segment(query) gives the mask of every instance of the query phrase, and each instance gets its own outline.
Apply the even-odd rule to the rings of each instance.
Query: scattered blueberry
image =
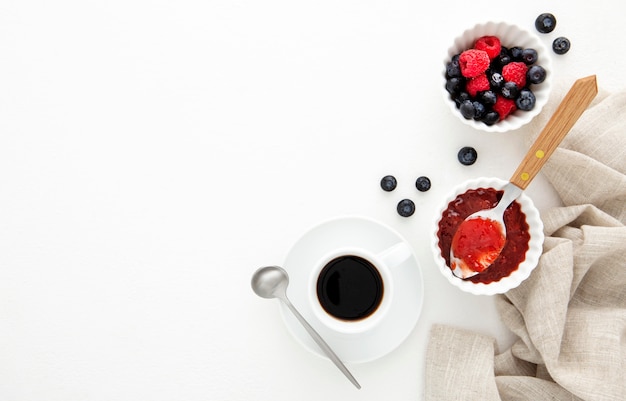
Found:
[[[556,25],[556,19],[554,15],[550,13],[542,13],[536,18],[535,22],[535,26],[538,32],[543,33],[550,33],[555,29]]]
[[[408,217],[414,214],[415,210],[415,206],[414,202],[409,199],[404,199],[399,202],[397,206],[397,213],[404,217]]]
[[[397,184],[397,181],[395,177],[391,175],[387,175],[382,178],[380,183],[381,187],[383,190],[388,192],[392,191],[396,188]]]
[[[517,108],[521,110],[528,111],[534,108],[536,101],[535,96],[531,90],[527,89],[522,89],[520,93],[516,100],[516,104]]]
[[[425,176],[422,176],[418,177],[415,183],[415,185],[418,191],[423,192],[424,192],[428,191],[431,187],[431,182],[429,178]]]
[[[568,39],[564,37],[559,37],[554,40],[552,45],[553,51],[557,54],[561,55],[567,53],[570,49],[571,44],[569,40],[570,39]]]
[[[472,147],[467,146],[460,149],[457,156],[460,163],[464,165],[471,165],[475,163],[477,159],[477,151]]]
[[[544,81],[546,77],[546,72],[544,68],[538,65],[534,65],[529,68],[527,72],[527,79],[530,83],[534,84],[538,84]]]

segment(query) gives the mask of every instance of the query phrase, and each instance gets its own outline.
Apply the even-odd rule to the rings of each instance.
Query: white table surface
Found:
[[[579,77],[597,73],[599,86],[611,90],[626,89],[623,8],[620,2],[564,2],[551,6],[542,1],[506,2],[434,2],[427,10],[417,1],[168,0],[58,1],[3,0],[0,4],[0,399],[4,401],[105,400],[419,400],[423,398],[425,353],[429,328],[436,323],[450,324],[494,336],[502,349],[514,339],[498,318],[492,298],[468,295],[451,286],[435,268],[428,244],[433,213],[443,195],[461,180],[482,175],[508,178],[526,150],[527,128],[505,135],[476,133],[452,117],[439,92],[442,58],[454,35],[477,22],[503,19],[531,30],[537,14],[551,11],[558,17],[557,31],[542,37],[547,46],[559,34],[571,38],[573,48],[565,57],[553,55],[555,84],[567,84]],[[356,391],[331,363],[302,348],[283,326],[277,301],[258,298],[250,289],[250,276],[260,265],[281,264],[293,243],[313,224],[344,214],[365,215],[389,225],[408,239],[420,261],[425,284],[425,305],[418,323],[408,339],[389,355],[373,362],[348,366],[364,387]],[[541,211],[560,202],[541,175],[528,190]],[[469,168],[458,164],[455,151],[467,144],[479,150],[478,162]],[[395,210],[398,199],[413,198],[418,209],[411,218],[401,218]],[[377,185],[384,174],[395,174],[400,184],[394,193],[384,193]],[[418,193],[412,184],[419,175],[428,175],[434,184],[428,193]]]

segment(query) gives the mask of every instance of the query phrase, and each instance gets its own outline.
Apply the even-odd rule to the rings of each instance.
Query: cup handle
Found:
[[[408,244],[404,242],[400,242],[388,248],[381,252],[377,255],[385,264],[391,268],[393,268],[399,265],[405,261],[411,256],[412,252]]]

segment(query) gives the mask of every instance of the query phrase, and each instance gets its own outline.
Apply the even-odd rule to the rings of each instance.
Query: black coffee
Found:
[[[320,303],[326,312],[337,318],[350,321],[363,319],[371,315],[381,303],[383,295],[383,282],[380,273],[370,262],[363,258],[352,255],[346,255],[334,259],[325,266],[318,277],[317,286],[317,295]]]

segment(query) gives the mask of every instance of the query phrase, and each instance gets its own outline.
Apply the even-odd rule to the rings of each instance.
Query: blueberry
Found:
[[[453,77],[446,80],[446,90],[451,94],[459,93],[464,87],[465,81],[463,78],[455,77]]]
[[[501,92],[502,96],[508,99],[515,99],[519,94],[519,89],[515,83],[510,81],[507,81],[503,86],[501,90]]]
[[[475,163],[477,159],[477,151],[472,147],[467,146],[460,149],[457,155],[459,162],[464,165],[471,165]]]
[[[415,206],[414,202],[409,199],[404,199],[399,202],[397,206],[397,213],[404,217],[408,217],[414,214],[415,210]]]
[[[496,71],[497,72],[490,72],[488,76],[489,81],[491,89],[497,90],[501,89],[504,84],[505,81],[501,73]]]
[[[460,105],[466,100],[472,100],[468,92],[462,91],[453,97],[454,100],[457,108],[460,108]]]
[[[556,19],[554,15],[550,13],[542,13],[536,18],[535,22],[535,26],[538,32],[543,33],[550,33],[555,29],[556,25]]]
[[[538,65],[534,65],[529,68],[527,72],[527,81],[533,84],[538,84],[544,81],[546,77],[546,72],[544,68]]]
[[[536,98],[532,91],[528,89],[522,89],[518,97],[515,102],[518,109],[528,111],[534,108],[536,102]]]
[[[571,44],[569,40],[570,39],[568,39],[564,37],[559,37],[554,40],[552,45],[553,51],[557,54],[561,55],[567,53],[570,49]]]
[[[498,122],[500,118],[499,114],[495,111],[490,111],[485,114],[485,115],[482,120],[486,125],[490,126]]]
[[[531,48],[527,48],[522,51],[521,58],[524,63],[528,65],[531,65],[535,63],[538,59],[538,54],[536,50]]]
[[[431,187],[431,182],[429,178],[425,176],[422,176],[418,177],[415,183],[415,185],[418,191],[423,192],[424,192],[428,191]]]
[[[472,102],[474,109],[474,114],[473,118],[476,120],[481,120],[482,118],[485,114],[487,110],[484,104],[478,101],[474,101]]]
[[[484,105],[492,105],[496,103],[497,97],[495,92],[491,90],[487,90],[487,91],[480,92],[478,98]]]
[[[516,47],[511,47],[509,50],[511,57],[514,61],[521,61],[522,59],[522,54],[523,50],[521,47],[515,46]]]
[[[450,62],[446,65],[446,71],[447,77],[451,78],[452,77],[460,77],[462,76],[460,67],[459,62],[459,56],[458,54],[454,56],[453,57]]]
[[[383,190],[388,192],[392,191],[396,188],[397,184],[397,181],[395,177],[391,175],[387,175],[382,178],[380,182],[380,185]]]
[[[512,61],[510,53],[508,48],[507,48],[503,46],[502,45],[500,54],[493,59],[491,63],[491,66],[497,69],[501,69],[504,65],[508,64]]]
[[[463,101],[460,106],[459,109],[462,115],[465,119],[473,119],[475,113],[474,106],[472,101],[468,99],[468,100]]]

